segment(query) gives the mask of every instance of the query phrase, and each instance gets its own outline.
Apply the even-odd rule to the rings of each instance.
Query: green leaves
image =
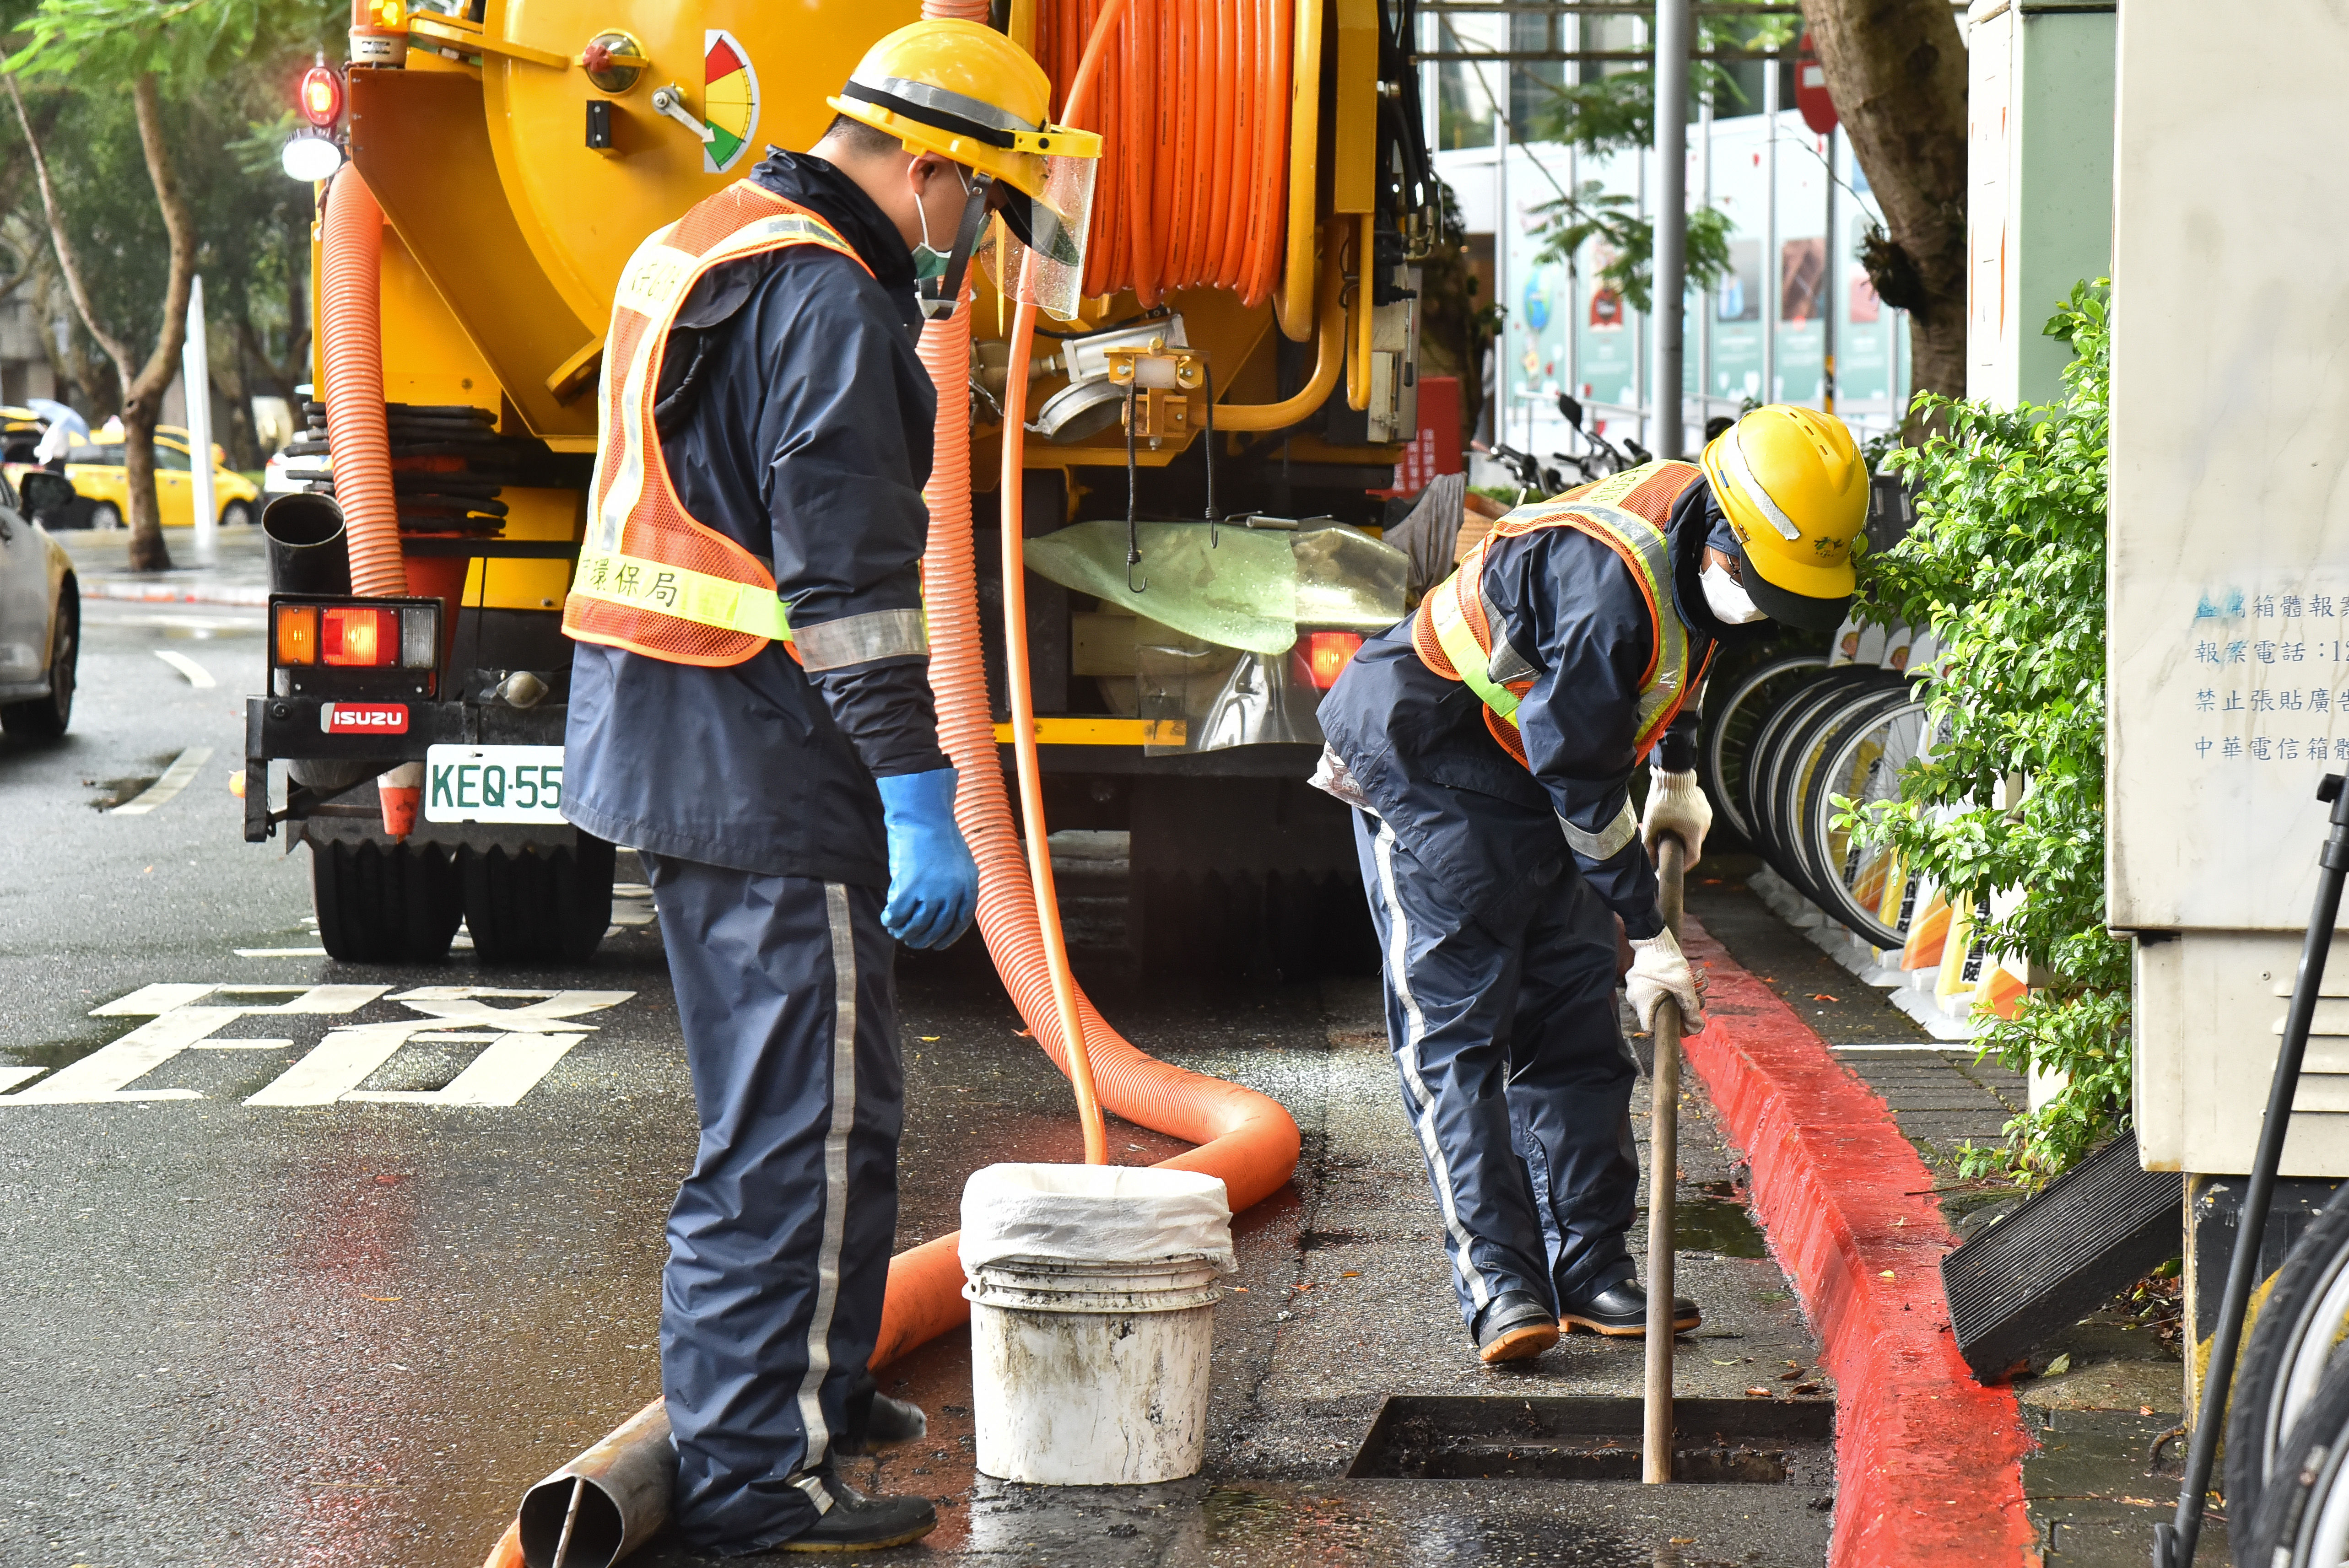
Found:
[[[2012,1019],[1995,1022],[1980,1043],[2012,1068],[2069,1074],[2070,1085],[2050,1102],[2008,1124],[2005,1148],[1969,1153],[1974,1171],[2002,1163],[2025,1183],[2058,1173],[2113,1129],[2129,1105],[2128,946],[2105,931],[2105,650],[2109,359],[2106,284],[2079,284],[2045,330],[2075,349],[2062,403],[2013,408],[1921,396],[1915,407],[1945,421],[1945,433],[1886,459],[1918,488],[1918,525],[1896,548],[1867,557],[1859,568],[1868,602],[1885,617],[1931,627],[1942,651],[1926,690],[1940,738],[1930,758],[1903,774],[1901,797],[1843,817],[1873,839],[1889,842],[1946,890],[2023,890],[2025,897],[1987,933],[1991,951],[2023,954],[2040,981]]]
[[[1651,309],[1653,225],[1637,213],[1633,197],[1608,191],[1595,180],[1533,209],[1545,228],[1545,243],[1536,256],[1537,263],[1570,262],[1585,242],[1599,238],[1612,256],[1596,273],[1602,284],[1619,293],[1631,308],[1644,314]],[[1688,212],[1685,252],[1686,288],[1692,292],[1710,289],[1729,276],[1732,221],[1716,208],[1703,207]]]
[[[16,35],[26,41],[0,67],[27,77],[69,77],[76,86],[118,85],[151,73],[180,91],[195,89],[289,38],[330,37],[336,18],[347,15],[349,8],[320,0],[40,0]]]

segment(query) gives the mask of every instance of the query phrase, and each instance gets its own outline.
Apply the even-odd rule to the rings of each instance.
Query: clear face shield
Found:
[[[1098,157],[1040,156],[1044,176],[1042,196],[1033,197],[1003,181],[994,181],[990,205],[997,222],[988,224],[978,245],[978,259],[999,291],[1007,300],[1033,302],[1044,314],[1062,321],[1075,319],[1082,294]]]

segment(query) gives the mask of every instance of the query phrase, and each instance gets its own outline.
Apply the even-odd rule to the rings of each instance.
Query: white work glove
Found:
[[[1669,995],[1679,1002],[1683,1030],[1692,1033],[1703,1026],[1702,994],[1699,979],[1668,927],[1651,938],[1631,940],[1634,960],[1625,982],[1628,995],[1644,1030],[1652,1033],[1656,1011],[1661,1000]]]
[[[1669,772],[1659,767],[1651,769],[1650,788],[1641,825],[1642,841],[1653,857],[1659,839],[1667,832],[1680,838],[1686,851],[1684,869],[1692,869],[1701,860],[1702,847],[1713,820],[1713,810],[1693,771]]]

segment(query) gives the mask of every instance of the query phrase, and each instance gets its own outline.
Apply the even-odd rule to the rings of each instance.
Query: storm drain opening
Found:
[[[1346,1473],[1350,1479],[1529,1479],[1581,1481],[1639,1481],[1642,1403],[1637,1398],[1597,1397],[1389,1397]],[[1686,1484],[1833,1485],[1833,1400],[1687,1398],[1675,1403],[1674,1480]]]

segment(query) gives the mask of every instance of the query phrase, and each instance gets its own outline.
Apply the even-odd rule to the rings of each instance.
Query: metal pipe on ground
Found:
[[[678,1463],[663,1399],[656,1398],[624,1424],[525,1493],[515,1527],[520,1556],[528,1568],[606,1568],[639,1547],[667,1520]]]
[[[1677,1169],[1677,1106],[1680,1091],[1682,1019],[1678,1003],[1668,997],[1658,1006],[1653,1025],[1650,1160],[1648,1314],[1646,1326],[1642,1477],[1644,1484],[1667,1484],[1672,1480],[1675,1254],[1674,1229]],[[1666,833],[1656,845],[1660,897],[1666,927],[1678,940],[1682,920],[1685,849],[1679,838]]]

